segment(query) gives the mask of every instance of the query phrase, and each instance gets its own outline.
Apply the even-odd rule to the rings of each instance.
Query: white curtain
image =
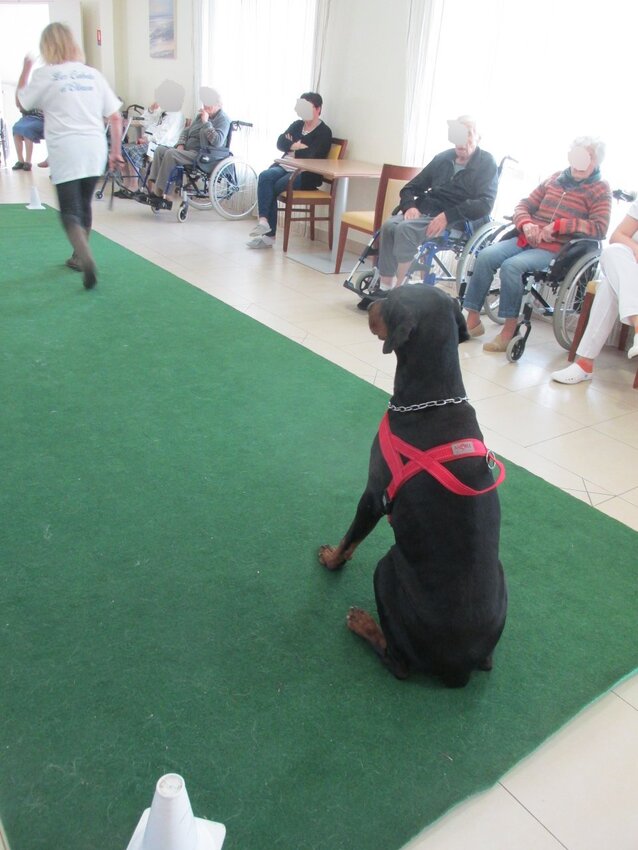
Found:
[[[196,84],[210,85],[221,93],[225,110],[231,119],[251,122],[254,126],[249,132],[236,134],[233,141],[233,150],[236,155],[246,158],[257,171],[267,167],[277,154],[276,139],[296,118],[294,111],[295,102],[301,93],[313,89],[314,38],[316,21],[316,0],[200,0],[199,16],[202,23],[199,67],[202,71]]]
[[[404,129],[403,162],[407,164],[425,164],[431,125],[431,111],[438,59],[444,0],[410,0],[410,15],[409,19],[405,61],[407,78]]]
[[[324,54],[324,50],[330,18],[332,0],[316,0],[316,14],[313,49],[313,63],[311,76],[312,82],[311,90],[321,93],[321,81],[323,66]]]
[[[509,214],[518,200],[531,192],[540,180],[567,166],[567,153],[571,140],[580,135],[600,135],[607,144],[607,154],[600,171],[613,187],[637,188],[638,170],[635,164],[635,116],[628,105],[634,74],[634,52],[619,40],[619,21],[628,21],[625,0],[609,0],[602,6],[598,0],[536,0],[532,15],[524,4],[503,0],[412,0],[407,50],[408,77],[404,146],[404,162],[422,165],[448,146],[446,120],[468,112],[477,119],[482,146],[498,160],[509,154],[519,165],[508,164],[500,181],[495,216]],[[552,69],[537,76],[534,62]]]

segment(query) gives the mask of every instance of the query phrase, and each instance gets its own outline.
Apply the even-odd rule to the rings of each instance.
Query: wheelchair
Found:
[[[418,247],[401,285],[420,282],[432,285],[440,284],[454,296],[462,300],[475,260],[481,249],[493,241],[508,227],[507,223],[484,219],[478,222],[463,221],[458,228],[446,230],[437,238],[425,241]],[[377,268],[357,271],[369,256],[378,254],[377,241],[379,230],[366,245],[353,270],[342,286],[359,295],[363,302],[358,305],[364,310],[371,301],[383,296],[380,290],[380,276]]]
[[[599,277],[599,259],[603,242],[589,238],[577,238],[567,241],[546,269],[525,272],[522,276],[523,294],[520,317],[515,332],[506,349],[506,357],[511,363],[519,360],[523,355],[531,329],[531,318],[535,312],[546,318],[551,319],[555,338],[561,347],[570,350],[588,284]],[[485,312],[495,323],[504,323],[498,315],[500,295],[500,281],[496,278],[485,301]]]
[[[126,172],[106,170],[102,184],[95,193],[95,197],[98,201],[103,199],[108,183],[111,189],[109,207],[112,207],[114,197],[125,198],[133,198],[136,192],[146,191],[146,183],[150,169],[150,162],[146,159],[146,166],[141,169],[122,144],[122,157],[126,164]],[[132,104],[123,111],[124,124],[122,132],[122,141],[126,140],[132,122],[143,114],[144,108],[138,104]],[[129,187],[131,182],[135,184],[134,188]],[[107,127],[107,136],[110,131]]]
[[[473,222],[467,220],[457,223],[437,238],[426,241],[419,246],[404,278],[400,285],[419,282],[440,286],[462,301],[476,258],[482,249],[498,239],[510,227],[512,223],[498,221],[488,217]],[[378,255],[377,243],[380,230],[373,234],[343,286],[359,295],[362,300],[358,306],[362,309],[366,309],[370,301],[383,296],[377,268],[359,270],[370,255]],[[518,163],[513,157],[505,155],[498,165],[497,174],[500,181],[506,162]],[[401,207],[396,207],[391,214],[396,215]]]
[[[154,214],[175,208],[177,219],[181,224],[186,221],[191,206],[198,210],[213,209],[224,218],[236,220],[249,216],[257,204],[257,175],[254,169],[243,160],[235,158],[229,149],[232,133],[243,127],[251,127],[250,122],[232,121],[225,147],[211,152],[201,152],[193,165],[177,165],[170,174],[167,191],[173,186],[179,194],[178,203],[143,192],[136,193],[135,200],[151,207]]]

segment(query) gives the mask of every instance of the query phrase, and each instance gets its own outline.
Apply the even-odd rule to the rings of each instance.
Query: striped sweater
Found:
[[[520,231],[527,222],[543,227],[552,221],[556,242],[542,242],[543,249],[558,252],[564,243],[575,237],[588,237],[601,240],[605,237],[609,224],[611,208],[611,192],[607,182],[599,179],[577,183],[571,180],[559,179],[565,172],[557,172],[543,182],[526,198],[521,200],[515,208],[513,222]]]

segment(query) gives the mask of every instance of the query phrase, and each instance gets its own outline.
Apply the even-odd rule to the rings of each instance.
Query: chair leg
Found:
[[[339,273],[340,271],[346,244],[347,233],[349,229],[347,224],[341,223],[338,247],[335,268],[335,273]]]
[[[578,346],[586,328],[588,321],[594,296],[591,292],[587,292],[584,298],[579,318],[572,343],[568,355],[568,361],[573,362],[575,358]]]
[[[618,350],[624,351],[626,344],[629,330],[629,326],[622,323],[619,335],[618,346]]]
[[[313,242],[315,239],[315,209],[314,205],[310,205],[310,237]]]
[[[284,228],[283,249],[283,253],[287,252],[289,240],[291,224],[291,204],[286,204],[284,216]]]

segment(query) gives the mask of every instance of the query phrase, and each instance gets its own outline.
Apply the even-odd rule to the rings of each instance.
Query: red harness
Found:
[[[392,479],[383,497],[386,512],[390,513],[392,505],[398,491],[403,484],[419,472],[427,472],[451,492],[461,496],[478,496],[488,492],[500,485],[506,476],[504,466],[480,440],[470,438],[449,443],[426,450],[420,450],[402,440],[391,432],[387,411],[380,424],[379,437],[381,451],[392,475]],[[448,469],[442,464],[467,457],[484,457],[490,468],[497,466],[500,471],[498,478],[493,484],[482,490],[476,490],[463,483]],[[406,458],[408,462],[404,463],[401,457]]]

